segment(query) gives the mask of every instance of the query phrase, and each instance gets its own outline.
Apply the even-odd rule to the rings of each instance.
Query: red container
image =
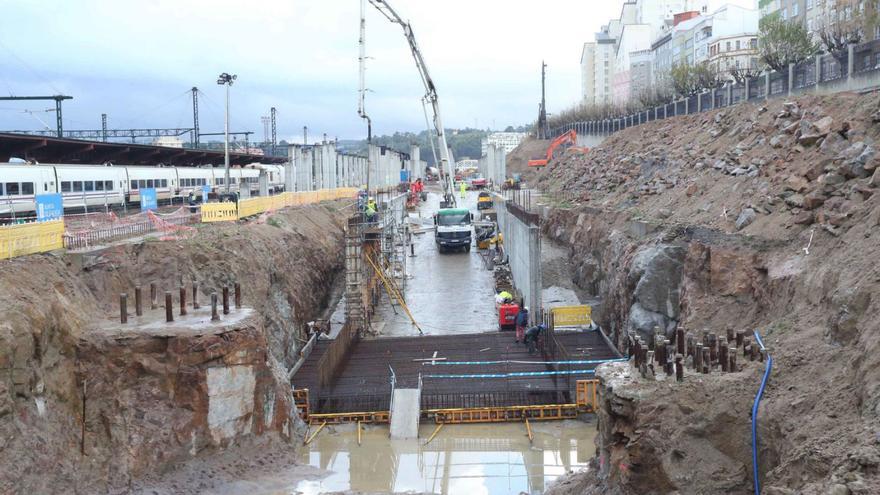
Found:
[[[519,306],[516,304],[503,304],[499,306],[499,330],[515,330],[515,326],[516,318],[519,312]]]

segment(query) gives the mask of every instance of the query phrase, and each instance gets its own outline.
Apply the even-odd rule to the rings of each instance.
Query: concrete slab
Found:
[[[391,414],[390,434],[393,439],[409,439],[418,437],[418,431],[420,412],[421,393],[420,389],[406,389],[398,388],[394,390]]]
[[[118,338],[141,336],[176,336],[217,334],[224,333],[232,328],[239,328],[248,324],[248,320],[255,316],[254,308],[244,307],[239,309],[231,308],[229,314],[224,315],[220,309],[220,321],[215,322],[211,320],[211,311],[210,304],[206,305],[204,301],[199,309],[188,308],[188,314],[183,316],[179,315],[179,306],[174,307],[174,322],[165,322],[165,309],[160,306],[157,310],[145,309],[143,316],[138,317],[134,313],[133,301],[129,299],[129,315],[127,324],[121,324],[116,315],[109,317],[98,323],[96,331],[106,335]]]

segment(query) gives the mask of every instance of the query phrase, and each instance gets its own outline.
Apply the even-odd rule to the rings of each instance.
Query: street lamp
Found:
[[[230,188],[230,175],[229,168],[230,164],[229,149],[229,105],[230,97],[229,88],[237,78],[237,75],[231,75],[224,72],[218,76],[217,84],[226,86],[225,124],[224,128],[225,162],[225,188],[228,195]]]

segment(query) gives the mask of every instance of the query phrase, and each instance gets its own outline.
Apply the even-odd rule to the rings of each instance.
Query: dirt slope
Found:
[[[569,155],[550,164],[539,182],[552,202],[553,192],[572,191],[577,201],[547,213],[544,233],[569,246],[575,267],[571,276],[579,286],[604,300],[601,325],[612,333],[620,349],[628,349],[634,336],[649,337],[657,325],[668,337],[677,326],[695,334],[760,329],[774,359],[774,369],[759,414],[761,470],[765,494],[880,493],[880,324],[875,316],[880,310],[880,233],[880,174],[875,149],[880,139],[877,95],[842,94],[747,105],[652,123],[615,134],[585,157]],[[688,377],[681,385],[635,377],[613,382],[605,375],[598,452],[593,472],[562,481],[551,493],[749,493],[751,489],[750,408],[764,365],[748,362],[738,373]]]
[[[539,140],[529,136],[524,139],[519,145],[506,156],[506,164],[507,176],[512,177],[514,173],[522,174],[522,180],[528,183],[534,182],[541,170],[535,168],[528,167],[528,160],[546,156],[546,150],[550,143],[550,140]]]
[[[269,218],[226,224],[202,225],[188,239],[161,241],[154,239],[111,247],[85,255],[58,252],[0,261],[0,493],[123,493],[137,487],[140,478],[157,476],[185,462],[243,442],[256,445],[256,451],[266,453],[274,443],[281,448],[294,437],[296,424],[285,370],[292,365],[303,342],[302,327],[322,311],[334,276],[341,268],[342,203],[283,210]],[[203,306],[209,303],[206,293],[237,280],[242,284],[244,305],[253,308],[252,316],[225,329],[174,334],[168,329],[146,335],[116,334],[106,326],[119,318],[118,295],[141,284],[147,297],[149,282],[159,282],[159,291],[173,290],[176,310],[178,285],[193,280],[200,282]],[[228,399],[218,397],[214,408],[208,377],[220,386],[230,386]],[[174,492],[199,492],[212,483],[207,479],[196,479],[185,491],[182,484]],[[229,415],[228,431],[212,426],[218,415]],[[134,320],[133,295],[128,306]]]

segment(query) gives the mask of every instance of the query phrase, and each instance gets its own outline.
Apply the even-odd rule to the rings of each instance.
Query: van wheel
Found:
[[[465,250],[468,254],[471,251],[471,247],[472,246],[468,245],[465,248]]]

